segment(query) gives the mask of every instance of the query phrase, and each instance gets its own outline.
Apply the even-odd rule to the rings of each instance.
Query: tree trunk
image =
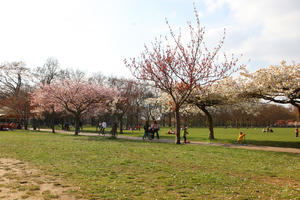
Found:
[[[50,119],[51,117],[50,121],[51,125],[50,124],[52,131],[52,133],[55,133],[54,124],[54,106],[53,105],[51,106],[52,110],[50,114]]]
[[[77,136],[79,132],[80,127],[79,126],[80,120],[80,116],[78,115],[76,116],[75,117],[75,135]]]
[[[184,123],[183,127],[186,127],[187,125],[187,118],[184,114],[183,116],[183,123]]]
[[[117,134],[117,125],[118,127],[117,122],[117,116],[113,115],[112,118],[112,129],[111,130],[112,138],[116,138]]]
[[[24,122],[24,129],[27,130],[28,130],[28,119],[25,115]]]
[[[98,131],[100,120],[101,119],[97,118],[96,125],[96,132],[98,132]]]
[[[37,124],[37,122],[34,116],[33,116],[32,120],[32,124],[33,130],[36,130]]]
[[[27,107],[25,108],[24,121],[24,129],[27,130],[28,130],[28,114]]]
[[[172,127],[172,113],[169,113],[168,116],[168,121],[169,127]]]
[[[296,107],[296,118],[299,123],[300,119],[300,105],[295,104],[294,106]]]
[[[138,127],[139,123],[139,110],[137,106],[136,113],[136,124]]]
[[[52,131],[52,133],[55,133],[54,118],[53,113],[51,113],[51,123],[50,121],[51,125],[50,124]]]
[[[166,121],[166,116],[167,115],[163,114],[162,121],[162,126],[165,127]]]
[[[65,125],[64,119],[62,119],[61,122],[61,129],[64,130],[65,129],[64,125]]]
[[[113,120],[112,127],[112,131],[111,129],[112,137],[114,137],[115,138],[117,134],[117,123],[114,121]]]
[[[119,118],[119,124],[120,134],[123,134],[123,118],[122,114]]]
[[[180,115],[179,108],[176,108],[175,111],[176,127],[176,144],[180,144]]]
[[[205,114],[206,115],[209,129],[210,134],[209,132],[209,139],[211,140],[215,139],[214,135],[213,124],[213,120],[211,115],[205,107],[206,106],[201,106],[200,108]]]

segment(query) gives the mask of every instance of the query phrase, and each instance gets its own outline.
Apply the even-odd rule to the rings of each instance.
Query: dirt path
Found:
[[[231,148],[247,149],[252,150],[270,151],[281,152],[292,153],[296,154],[300,154],[300,149],[296,148],[275,147],[267,146],[244,145],[232,144],[214,143],[210,143],[197,141],[193,141],[189,144],[195,145],[199,145],[216,146]],[[133,140],[137,140],[142,141],[142,137],[126,136],[122,135],[118,135],[118,138],[125,139]],[[155,139],[153,140],[151,140],[151,142],[168,143],[174,143],[174,140],[164,139],[158,139],[160,140]],[[99,134],[97,133],[90,133],[82,132],[78,134],[80,135],[91,136],[99,136]],[[59,133],[74,134],[74,132],[60,130],[57,130],[55,131]],[[41,129],[41,131],[52,131],[49,129]],[[106,134],[105,136],[111,136]]]
[[[47,176],[37,169],[36,169],[21,161],[13,159],[7,158],[0,158],[0,199],[11,200],[27,199],[34,200],[46,200],[51,199],[72,200],[76,200],[75,196],[71,196],[69,193],[76,188],[70,186],[65,183],[59,177],[55,177]]]

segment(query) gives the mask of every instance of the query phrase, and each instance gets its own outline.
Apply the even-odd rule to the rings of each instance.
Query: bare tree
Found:
[[[60,73],[60,68],[58,60],[55,58],[52,57],[47,59],[45,64],[41,67],[37,67],[35,70],[35,74],[37,79],[44,85],[46,84],[50,84],[51,82],[52,81],[58,78]]]
[[[114,88],[117,91],[118,95],[116,96],[115,107],[115,113],[119,121],[120,133],[123,133],[123,118],[126,113],[135,106],[134,105],[134,104],[139,92],[135,86],[136,82],[132,80],[122,79],[116,78],[111,76],[108,80],[110,87]]]
[[[62,70],[61,74],[61,79],[67,79],[79,81],[82,81],[86,79],[86,75],[85,72],[82,71],[78,69],[65,69],[64,72]],[[64,75],[66,76],[63,76]]]
[[[23,62],[13,62],[9,63],[5,63],[0,65],[0,96],[4,97],[11,96],[18,96],[21,90],[21,88],[29,84],[31,77],[31,73],[29,68],[25,67],[25,63]]]
[[[101,73],[99,72],[92,75],[92,76],[88,78],[88,81],[92,83],[99,84],[103,85],[106,81],[108,79]]]

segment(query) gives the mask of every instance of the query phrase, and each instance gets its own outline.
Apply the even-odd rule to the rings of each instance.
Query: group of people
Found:
[[[269,132],[273,133],[274,132],[273,129],[268,126],[267,128],[263,128],[262,131],[262,133]]]
[[[155,133],[158,140],[159,138],[159,126],[157,122],[158,121],[154,121],[152,126],[150,126],[148,121],[146,121],[146,124],[144,126],[144,131],[145,131],[143,136],[142,138],[144,141],[146,137],[147,138],[150,140],[154,139],[155,135]],[[189,134],[187,130],[187,127],[184,127],[183,130],[183,134],[184,144],[189,143],[189,141],[187,139],[187,134]],[[168,134],[175,134],[175,133],[172,129],[172,127],[170,127],[170,131],[169,129]]]
[[[135,125],[137,126],[130,127],[126,127],[125,130],[131,130],[129,131],[138,130],[140,131],[140,125]]]
[[[155,133],[158,140],[159,138],[159,126],[157,122],[158,121],[154,121],[153,125],[151,126],[150,126],[148,121],[146,121],[146,124],[144,126],[144,134],[142,138],[144,141],[146,137],[147,138],[150,139],[148,140],[154,139],[155,135]]]
[[[69,121],[65,121],[65,122],[62,128],[64,129],[62,130],[69,131],[70,131],[70,126],[72,126],[74,128],[75,127],[73,123],[72,125]],[[83,125],[82,121],[79,121],[78,127],[79,125],[79,131],[82,131],[83,129]]]
[[[190,143],[187,139],[187,134],[189,134],[187,130],[187,129],[186,125],[183,129],[180,130],[183,130],[183,135],[184,143],[187,144],[185,143]],[[174,132],[171,126],[168,132],[168,134],[175,134],[175,130]]]

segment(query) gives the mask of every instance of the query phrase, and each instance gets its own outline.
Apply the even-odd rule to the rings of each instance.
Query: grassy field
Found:
[[[189,131],[188,140],[193,141],[215,142],[224,143],[232,143],[236,142],[239,132],[242,131],[246,134],[246,143],[255,145],[266,146],[287,147],[300,148],[300,137],[296,138],[295,135],[295,128],[273,128],[274,132],[272,133],[262,133],[262,128],[243,128],[239,129],[233,128],[215,128],[214,130],[216,139],[211,141],[208,138],[209,132],[207,128],[190,128]],[[161,138],[168,139],[175,139],[174,135],[167,135],[169,128],[161,128],[159,132]],[[123,135],[128,135],[133,136],[142,137],[144,133],[142,129],[139,131],[135,130],[133,131],[129,131],[125,130]],[[93,127],[84,127],[84,132],[95,132],[97,128]],[[110,128],[108,128],[106,132],[109,132]]]
[[[64,178],[75,186],[80,186],[81,190],[76,191],[78,198],[91,199],[231,199],[300,199],[300,156],[295,154],[224,148],[220,147],[152,143],[117,139],[112,139],[96,136],[78,136],[25,131],[8,131],[0,133],[0,157],[15,158],[32,164],[38,167],[47,174]],[[191,140],[194,133],[191,129]],[[238,134],[232,132],[232,136]],[[161,136],[168,137],[162,133]]]

